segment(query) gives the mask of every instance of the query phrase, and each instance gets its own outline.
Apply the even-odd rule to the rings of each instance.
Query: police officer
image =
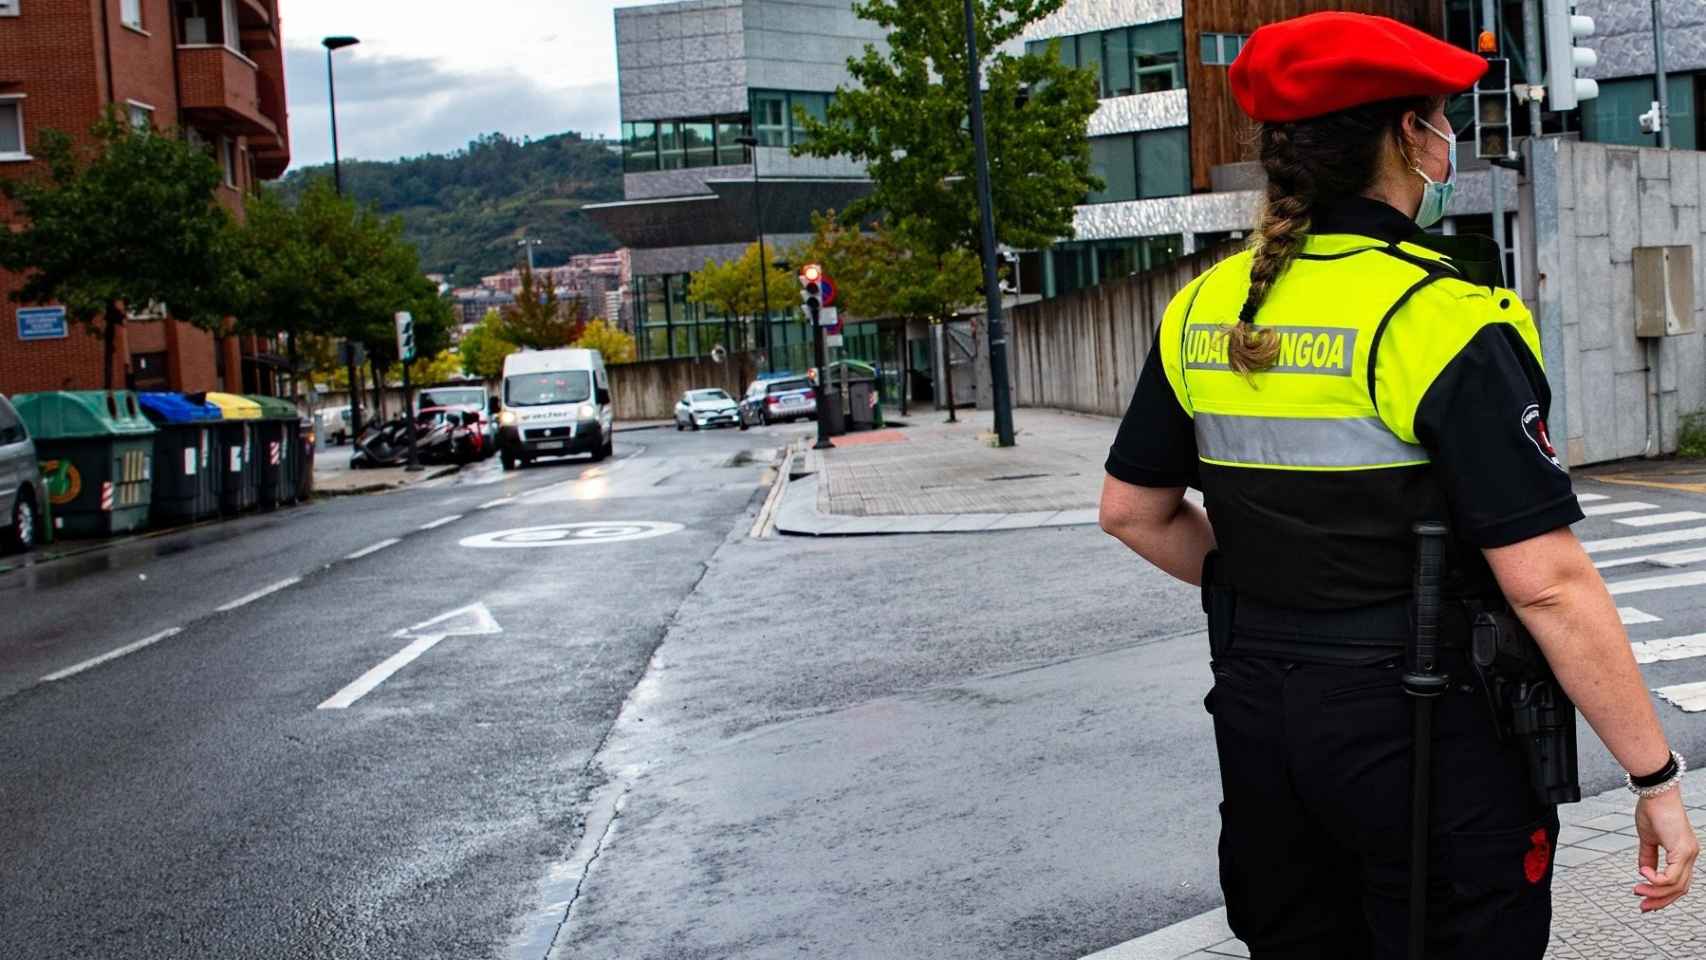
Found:
[[[1269,182],[1251,248],[1204,272],[1170,303],[1107,462],[1101,526],[1176,579],[1223,588],[1231,627],[1214,655],[1210,696],[1223,786],[1220,868],[1230,925],[1256,959],[1406,957],[1412,734],[1401,647],[1413,630],[1410,601],[1416,521],[1439,520],[1451,527],[1441,670],[1453,680],[1434,712],[1426,954],[1431,957],[1541,958],[1548,941],[1556,808],[1536,798],[1520,748],[1503,739],[1463,653],[1469,610],[1507,602],[1636,790],[1640,910],[1660,910],[1687,892],[1698,847],[1680,796],[1681,759],[1668,748],[1609,593],[1569,527],[1583,515],[1544,426],[1550,402],[1535,325],[1514,291],[1471,281],[1451,259],[1426,247],[1422,229],[1440,220],[1452,192],[1456,138],[1442,106],[1483,74],[1486,61],[1390,19],[1330,11],[1259,28],[1230,69],[1235,99],[1260,126],[1259,154]],[[1186,486],[1203,490],[1206,512],[1183,499]]]

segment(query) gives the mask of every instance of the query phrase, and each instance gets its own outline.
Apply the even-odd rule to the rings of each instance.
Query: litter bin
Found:
[[[229,515],[251,509],[256,505],[258,494],[258,474],[255,455],[256,422],[261,418],[261,408],[251,400],[237,395],[213,392],[206,395],[207,402],[221,409],[222,419],[218,428],[220,464],[220,510]]]
[[[847,431],[839,390],[828,391],[818,390],[817,395],[817,417],[824,421],[824,434],[831,437],[844,435]]]
[[[218,514],[220,509],[220,477],[217,434],[222,413],[217,406],[177,393],[151,392],[139,394],[138,401],[144,413],[156,428],[154,443],[155,473],[152,492],[152,517],[157,524],[192,523]]]
[[[849,384],[851,428],[855,430],[870,430],[880,425],[880,411],[876,399],[876,382],[869,380],[852,380]]]
[[[272,509],[282,504],[294,502],[297,480],[295,464],[299,458],[300,434],[300,413],[291,402],[268,396],[250,395],[245,398],[257,405],[261,411],[255,448],[257,463],[257,503],[263,509]]]
[[[299,421],[300,455],[295,459],[296,474],[295,492],[297,501],[307,501],[313,493],[314,469],[318,440],[321,433],[317,417],[311,420],[306,418]]]
[[[54,529],[59,535],[99,537],[127,533],[147,527],[151,499],[154,428],[140,412],[135,395],[128,391],[83,391],[27,394],[11,398],[34,440],[44,476],[50,478],[49,496]]]

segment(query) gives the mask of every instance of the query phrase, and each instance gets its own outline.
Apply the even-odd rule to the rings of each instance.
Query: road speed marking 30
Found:
[[[556,524],[513,529],[469,536],[459,541],[462,547],[486,549],[557,547],[591,545],[648,539],[674,533],[684,529],[683,524],[657,521],[594,521]]]

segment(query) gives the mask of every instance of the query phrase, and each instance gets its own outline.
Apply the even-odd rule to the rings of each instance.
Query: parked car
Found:
[[[685,391],[674,408],[674,420],[677,431],[689,428],[695,430],[716,426],[736,426],[739,421],[739,406],[724,390],[712,388]]]
[[[767,425],[779,421],[791,421],[804,418],[815,419],[817,411],[816,392],[808,378],[791,375],[754,380],[749,386],[739,405],[739,420],[742,430],[754,425]]]
[[[9,551],[29,550],[36,544],[42,521],[42,505],[46,503],[46,488],[41,476],[35,446],[22,420],[6,398],[0,395],[0,514],[6,518],[7,526],[0,534],[0,546]]]
[[[323,407],[319,412],[321,429],[329,445],[336,446],[351,441],[352,413],[348,405],[333,407]]]

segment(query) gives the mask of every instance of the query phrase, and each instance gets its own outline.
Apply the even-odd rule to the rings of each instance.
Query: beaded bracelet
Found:
[[[1634,775],[1625,773],[1626,787],[1638,797],[1645,799],[1653,798],[1679,786],[1687,767],[1685,759],[1673,750],[1666,766],[1650,777],[1643,777],[1641,786],[1636,784]]]

